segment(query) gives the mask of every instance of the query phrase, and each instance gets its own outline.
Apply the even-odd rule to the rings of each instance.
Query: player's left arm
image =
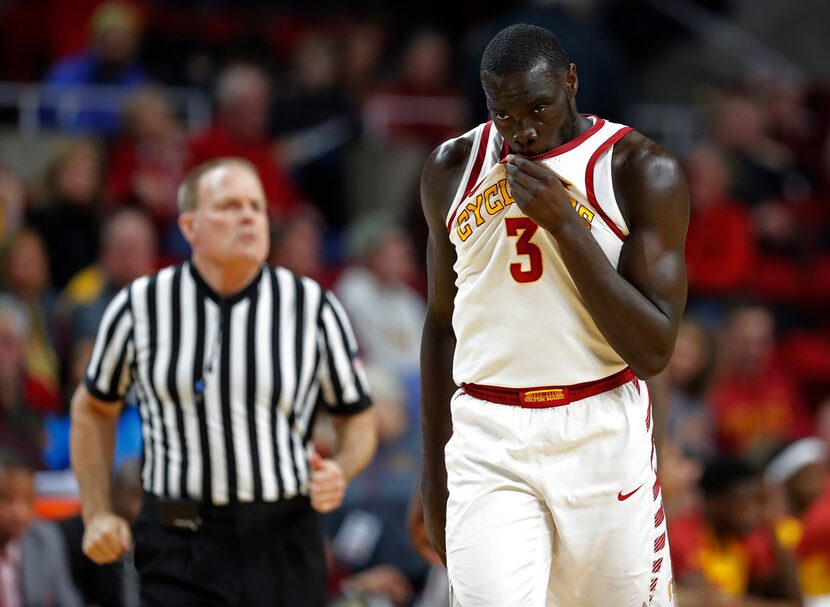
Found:
[[[554,236],[565,264],[597,326],[609,343],[641,379],[648,379],[664,369],[672,353],[687,294],[684,248],[689,212],[689,198],[686,182],[678,162],[667,150],[636,132],[631,132],[615,145],[612,165],[614,190],[619,203],[626,213],[629,226],[629,234],[622,246],[618,269],[613,267],[578,215],[572,210],[567,193],[555,174],[544,165],[518,157],[511,157],[507,167],[511,191],[523,212]]]
[[[627,214],[629,234],[622,246],[618,269],[619,276],[638,293],[631,300],[625,295],[615,301],[621,306],[614,310],[604,310],[597,319],[600,329],[617,351],[642,378],[654,377],[665,368],[673,352],[687,297],[687,278],[685,260],[685,243],[689,217],[689,192],[680,164],[668,150],[636,132],[632,132],[614,147],[613,181],[616,197]],[[620,311],[627,315],[619,318]]]

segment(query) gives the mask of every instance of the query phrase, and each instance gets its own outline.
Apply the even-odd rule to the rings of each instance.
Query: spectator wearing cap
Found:
[[[766,482],[783,488],[790,511],[796,517],[790,520],[790,528],[798,564],[798,575],[801,589],[809,605],[821,600],[830,600],[830,468],[827,443],[816,437],[808,437],[790,443],[771,459],[763,476]]]
[[[141,19],[137,8],[131,3],[116,0],[102,4],[93,14],[89,22],[90,42],[88,48],[59,62],[51,68],[45,79],[45,85],[53,85],[52,100],[56,101],[72,93],[72,88],[95,85],[111,87],[116,91],[127,91],[144,83],[146,79],[144,71],[137,59],[141,30]],[[49,111],[44,117],[47,122],[57,125],[61,129],[76,132],[94,133],[109,136],[117,131],[120,118],[120,99],[116,99],[109,107],[97,106],[84,108],[73,112]],[[80,99],[92,98],[85,94]]]

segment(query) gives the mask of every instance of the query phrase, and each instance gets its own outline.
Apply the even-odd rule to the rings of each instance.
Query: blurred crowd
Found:
[[[176,188],[186,171],[207,159],[231,155],[249,159],[263,176],[272,224],[271,262],[313,278],[335,291],[353,321],[375,397],[381,444],[373,464],[351,487],[344,507],[324,522],[330,539],[332,605],[445,605],[447,588],[409,544],[403,521],[419,464],[418,356],[425,302],[424,257],[426,230],[417,199],[420,170],[432,147],[486,119],[476,68],[483,41],[508,22],[531,21],[558,33],[580,71],[579,109],[624,122],[632,103],[646,101],[632,92],[644,48],[609,34],[602,21],[637,13],[623,2],[603,2],[605,12],[587,15],[578,2],[518,3],[508,10],[491,3],[461,3],[441,18],[397,21],[370,4],[346,12],[322,2],[278,12],[256,2],[0,1],[0,80],[41,85],[38,136],[21,135],[16,107],[0,107],[0,136],[13,142],[0,148],[0,567],[20,562],[33,533],[66,545],[68,571],[82,600],[43,604],[134,605],[135,581],[128,562],[99,571],[81,553],[76,501],[59,480],[68,467],[68,398],[82,377],[101,315],[112,296],[133,279],[187,258],[189,251],[176,226]],[[680,607],[799,604],[800,597],[830,596],[830,322],[830,90],[817,80],[782,79],[759,69],[703,88],[694,105],[703,123],[689,149],[675,150],[686,168],[692,207],[687,246],[690,297],[674,356],[653,391],[663,486]],[[127,517],[135,512],[142,441],[136,407],[127,405],[119,423],[116,489]],[[209,100],[209,121],[195,125],[186,119],[171,87],[184,86]],[[333,438],[322,419],[316,441],[322,453]],[[59,517],[61,534],[41,530]],[[655,49],[670,44],[658,36]]]

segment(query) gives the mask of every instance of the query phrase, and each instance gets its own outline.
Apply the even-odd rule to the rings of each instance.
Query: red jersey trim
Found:
[[[486,154],[487,149],[489,142],[489,136],[492,125],[492,121],[488,121],[484,126],[475,161],[472,170],[470,174],[462,196],[460,200],[463,202],[473,190],[477,182],[479,173],[481,170]],[[461,205],[460,202],[449,219],[447,226],[448,232],[452,231],[452,224]]]
[[[564,143],[546,152],[532,156],[524,156],[526,159],[535,161],[549,158],[560,155],[577,147],[583,143],[601,129],[605,125],[605,120],[596,116],[586,114],[582,115],[592,117],[596,120],[593,125],[579,136],[572,140]]]
[[[586,169],[586,194],[588,201],[591,205],[599,214],[603,220],[620,240],[625,241],[626,237],[618,226],[612,221],[599,203],[596,197],[594,187],[594,175],[596,164],[603,153],[634,129],[630,127],[624,127],[615,133],[599,146],[589,159]]]

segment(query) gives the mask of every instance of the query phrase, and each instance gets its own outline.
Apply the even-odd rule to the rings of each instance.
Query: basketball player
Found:
[[[430,229],[428,248],[429,302],[422,343],[424,465],[421,486],[427,537],[448,567],[455,605],[511,607],[632,607],[673,605],[673,591],[665,522],[655,468],[650,399],[644,380],[662,371],[672,353],[686,296],[684,245],[689,210],[687,188],[678,163],[669,152],[629,127],[576,112],[577,73],[556,38],[545,29],[516,24],[498,33],[483,52],[481,78],[492,120],[438,147],[427,162],[421,181],[423,207]]]

